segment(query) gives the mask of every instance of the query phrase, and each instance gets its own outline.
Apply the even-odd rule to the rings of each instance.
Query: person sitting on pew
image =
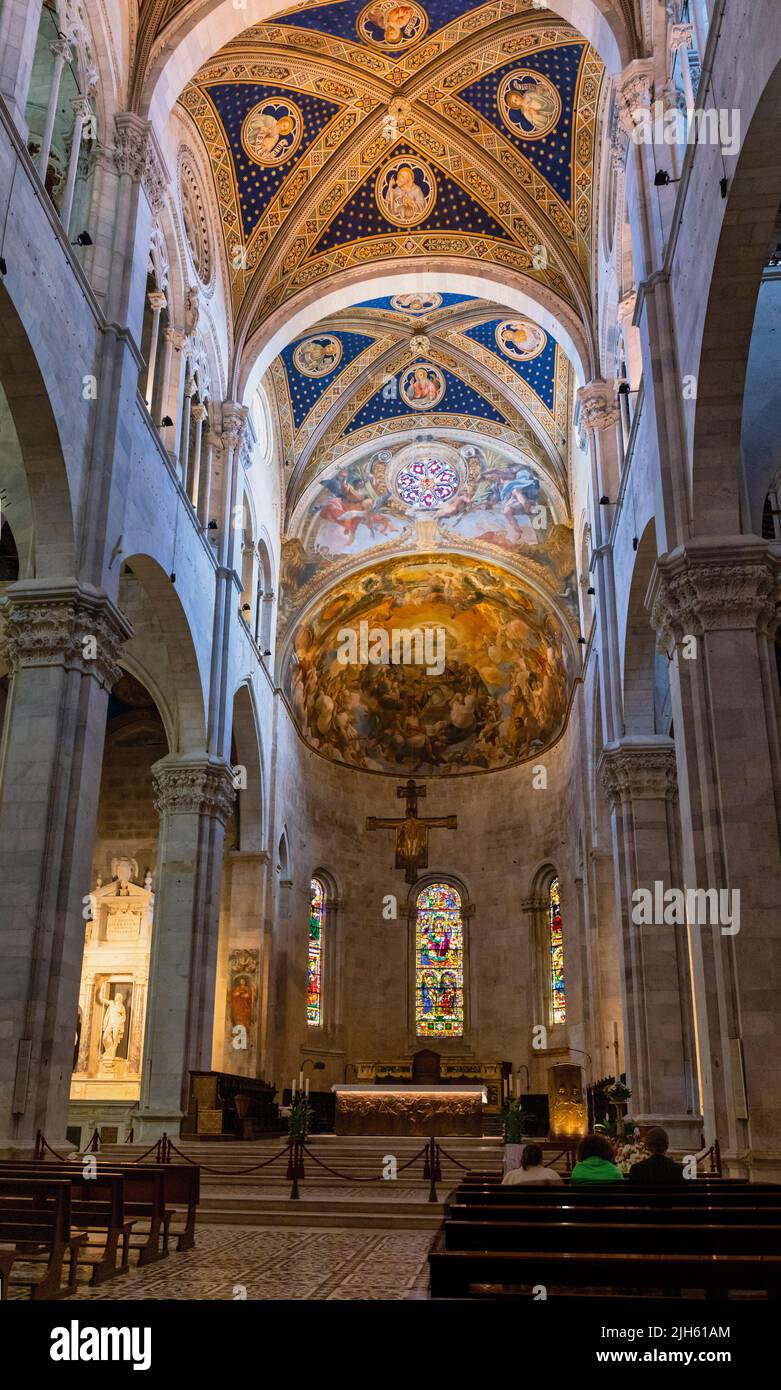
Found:
[[[682,1167],[667,1156],[669,1141],[666,1131],[660,1127],[654,1127],[647,1132],[644,1142],[652,1155],[648,1158],[634,1163],[629,1170],[628,1181],[632,1183],[649,1184],[682,1184],[685,1180]]]
[[[521,1167],[507,1172],[502,1180],[502,1185],[533,1184],[537,1185],[562,1184],[562,1177],[557,1171],[543,1165],[543,1151],[539,1145],[533,1144],[528,1144],[524,1147],[521,1159]]]
[[[578,1149],[578,1161],[573,1168],[570,1181],[573,1187],[607,1183],[623,1182],[623,1173],[613,1160],[613,1151],[609,1140],[601,1135],[592,1134],[585,1137],[581,1142]]]

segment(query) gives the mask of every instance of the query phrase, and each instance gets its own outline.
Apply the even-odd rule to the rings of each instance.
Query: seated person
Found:
[[[660,1127],[654,1127],[647,1132],[644,1142],[652,1155],[648,1158],[634,1163],[629,1170],[628,1181],[633,1183],[650,1184],[679,1184],[685,1181],[682,1167],[669,1158],[666,1153],[669,1146],[669,1140],[666,1131]]]
[[[585,1137],[581,1142],[578,1149],[578,1161],[572,1171],[571,1178],[571,1186],[583,1186],[623,1181],[623,1173],[613,1160],[613,1151],[609,1140],[601,1135],[593,1134]]]
[[[543,1152],[540,1146],[535,1144],[527,1144],[523,1150],[520,1168],[508,1171],[502,1179],[502,1185],[537,1184],[535,1185],[562,1184],[562,1178],[558,1172],[543,1165]]]

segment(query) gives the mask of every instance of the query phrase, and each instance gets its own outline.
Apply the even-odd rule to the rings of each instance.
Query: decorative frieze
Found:
[[[643,800],[676,800],[678,793],[675,748],[672,740],[662,739],[653,741],[631,742],[625,741],[605,746],[599,758],[598,772],[604,791],[613,804]]]
[[[152,767],[155,806],[160,816],[190,814],[216,817],[225,825],[234,812],[235,790],[233,773],[228,764],[204,759],[176,759],[164,758]]]
[[[659,631],[663,645],[668,649],[686,637],[716,630],[756,629],[768,637],[774,634],[779,622],[779,611],[781,562],[769,552],[766,544],[748,536],[734,540],[694,541],[658,558],[646,601],[653,626]]]
[[[121,646],[132,634],[132,627],[117,607],[104,595],[82,589],[75,585],[10,589],[0,600],[0,618],[3,631],[0,640],[0,652],[12,668],[60,666],[92,676],[108,690],[115,684],[121,673],[117,658]]]

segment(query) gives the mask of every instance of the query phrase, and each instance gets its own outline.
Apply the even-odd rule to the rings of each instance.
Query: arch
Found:
[[[360,301],[403,293],[442,292],[463,294],[493,301],[505,309],[535,319],[560,345],[572,363],[579,386],[595,375],[595,352],[576,313],[556,293],[518,273],[493,267],[477,272],[472,262],[455,258],[427,258],[428,270],[410,270],[408,259],[352,269],[329,278],[325,285],[318,284],[308,287],[274,311],[249,340],[237,344],[235,398],[250,406],[262,378],[278,353],[320,321]]]
[[[748,361],[762,274],[777,238],[775,233],[781,194],[781,65],[777,64],[767,81],[748,128],[730,187],[713,267],[702,337],[694,425],[692,480],[692,515],[696,535],[731,535],[740,533],[741,456],[740,449]]]
[[[237,820],[237,846],[240,851],[260,853],[264,846],[266,807],[262,748],[259,722],[251,683],[246,679],[235,692],[233,700],[232,743],[236,760],[235,770],[238,775]]]
[[[149,602],[157,631],[137,631],[126,645],[129,659],[141,662],[157,644],[158,685],[162,687],[170,681],[169,707],[173,710],[171,735],[172,751],[203,751],[206,747],[206,722],[204,697],[197,657],[188,619],[179,597],[168,576],[156,560],[141,552],[123,558],[123,577],[137,580]],[[123,609],[132,620],[132,607],[121,594]]]
[[[656,523],[651,519],[646,526],[637,549],[628,600],[623,659],[623,711],[624,733],[628,735],[652,734],[663,731],[656,729],[657,687],[663,675],[669,688],[666,657],[661,653],[662,673],[656,646],[656,634],[650,623],[645,601],[657,556]]]
[[[268,653],[269,661],[273,660],[274,617],[275,613],[275,598],[272,555],[269,540],[264,528],[257,541],[257,557],[258,565],[255,622],[255,639],[264,658]]]
[[[281,883],[288,885],[292,883],[293,871],[292,858],[291,858],[287,828],[283,827],[278,843],[276,870]]]
[[[77,575],[73,511],[67,473],[55,416],[34,349],[4,283],[0,283],[0,380],[7,402],[20,448],[32,512],[35,577],[40,578],[68,577]]]
[[[177,98],[207,57],[214,54],[247,29],[289,8],[288,0],[248,0],[240,7],[232,0],[204,0],[200,6],[188,5],[165,32],[165,41],[156,40],[134,104],[136,110],[161,130]],[[625,18],[621,17],[613,0],[549,0],[548,8],[574,26],[596,49],[610,73],[616,75],[634,54],[634,41]]]

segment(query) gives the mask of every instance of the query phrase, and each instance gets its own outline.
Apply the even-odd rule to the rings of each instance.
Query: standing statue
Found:
[[[101,1060],[111,1060],[115,1059],[118,1048],[124,1036],[126,1024],[126,1012],[123,993],[119,990],[113,999],[105,995],[105,985],[101,991],[100,1002],[106,1005],[102,1028],[102,1047]]]

